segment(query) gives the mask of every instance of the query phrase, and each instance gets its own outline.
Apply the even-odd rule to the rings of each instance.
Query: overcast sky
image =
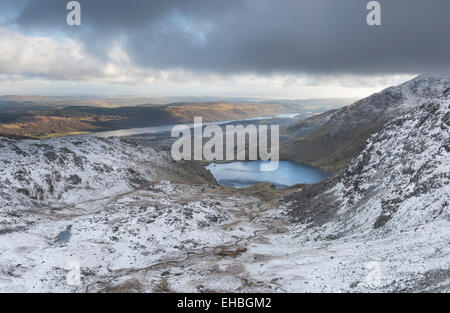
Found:
[[[366,22],[368,0],[155,0],[81,0],[81,26],[67,26],[66,20],[68,0],[0,0],[0,94],[77,94],[180,95],[245,96],[287,98],[310,98],[364,96],[390,85],[404,81],[418,74],[432,74],[447,75],[450,68],[450,0],[381,0],[381,26],[368,26]]]

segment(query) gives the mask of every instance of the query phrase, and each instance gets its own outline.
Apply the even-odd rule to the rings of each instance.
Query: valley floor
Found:
[[[443,222],[429,223],[398,236],[375,240],[353,239],[346,237],[336,240],[326,240],[314,238],[300,226],[289,222],[281,197],[292,190],[277,191],[265,184],[238,192],[230,188],[204,184],[192,185],[155,182],[125,193],[55,209],[43,209],[2,214],[0,218],[9,222],[9,229],[0,235],[0,292],[322,292],[449,291],[449,269],[441,267],[449,260],[448,233]],[[58,242],[58,234],[68,230],[71,236],[67,241]],[[79,285],[70,280],[77,276],[75,264],[80,264],[81,273]]]

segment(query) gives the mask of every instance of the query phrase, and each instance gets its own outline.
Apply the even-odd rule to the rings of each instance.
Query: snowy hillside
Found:
[[[342,204],[338,213],[346,216],[345,226],[341,229],[352,233],[356,230],[369,233],[376,229],[381,233],[392,233],[404,231],[435,220],[449,217],[450,179],[450,101],[446,99],[430,100],[411,112],[395,120],[384,127],[382,131],[372,137],[363,153],[351,163],[341,182],[343,189],[338,191]],[[369,227],[370,221],[374,221],[373,227]]]
[[[128,191],[133,186],[140,185],[155,178],[155,166],[169,165],[168,159],[149,148],[124,142],[118,139],[104,139],[92,137],[74,137],[48,140],[44,141],[24,140],[13,140],[0,137],[0,205],[2,209],[11,208],[15,209],[22,208],[57,207],[73,203],[77,203],[96,198],[109,196],[115,193]],[[146,163],[154,166],[145,166]]]
[[[450,87],[450,79],[437,77],[419,76],[411,80],[400,85],[387,88],[380,92],[358,101],[351,105],[338,110],[330,119],[328,123],[332,126],[333,131],[337,132],[342,128],[347,127],[351,127],[355,124],[360,125],[380,119],[387,120],[405,113],[428,99],[433,99],[440,96],[446,90]]]
[[[397,86],[390,87],[380,92],[358,101],[351,105],[335,111],[326,113],[311,119],[307,119],[289,127],[287,137],[282,143],[281,151],[287,158],[317,166],[333,171],[338,171],[344,169],[352,158],[358,155],[365,147],[366,140],[373,134],[379,131],[388,121],[405,113],[428,99],[434,99],[450,88],[450,79],[424,76],[419,76],[412,80]]]
[[[335,208],[334,215],[330,215],[329,219],[333,218],[332,227],[325,223],[327,231],[334,230],[328,235],[336,237],[347,235],[366,236],[370,234],[380,234],[399,232],[445,217],[449,214],[450,184],[450,99],[443,98],[428,101],[419,107],[387,124],[380,132],[369,139],[366,149],[352,161],[348,168],[341,176],[323,184],[334,184],[335,186],[323,192],[331,200],[323,205]]]
[[[355,242],[354,260],[363,259],[375,261],[393,262],[384,277],[386,290],[428,290],[448,288],[450,280],[450,250],[449,245],[450,227],[450,100],[448,95],[441,98],[430,100],[386,125],[380,132],[370,138],[365,150],[353,161],[344,173],[325,182],[307,189],[289,198],[291,220],[300,223],[297,230],[302,238],[313,238],[326,241],[332,246],[337,247],[343,243]],[[398,276],[409,279],[410,284],[398,282]],[[364,247],[371,246],[372,252]],[[438,279],[433,274],[440,273]],[[421,280],[421,286],[416,285]]]
[[[222,231],[210,232],[209,226],[220,224],[229,218],[226,195],[221,203],[214,199],[201,200],[206,188],[201,185],[172,184],[163,179],[169,179],[175,181],[208,182],[209,177],[192,166],[173,163],[169,155],[157,152],[150,148],[119,139],[106,139],[84,136],[41,141],[0,139],[0,161],[1,165],[0,194],[0,292],[13,291],[20,292],[43,291],[89,291],[88,284],[99,275],[105,275],[117,270],[157,263],[160,258],[202,245],[219,245],[239,233]],[[77,262],[81,265],[83,284],[73,286],[67,283],[66,276],[70,262]]]

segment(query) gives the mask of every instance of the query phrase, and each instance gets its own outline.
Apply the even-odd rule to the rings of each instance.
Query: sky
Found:
[[[450,0],[381,0],[381,25],[369,26],[366,21],[368,0],[232,0],[228,1],[198,0],[79,0],[81,7],[81,26],[69,26],[66,22],[68,0],[0,0],[0,94],[89,95],[221,96],[276,98],[310,98],[363,97],[391,85],[400,83],[420,74],[445,75],[450,71]]]

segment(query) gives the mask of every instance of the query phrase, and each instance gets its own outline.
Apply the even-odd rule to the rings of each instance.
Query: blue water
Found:
[[[303,164],[296,163],[291,161],[280,161],[277,171],[261,171],[261,164],[269,162],[265,161],[254,161],[246,162],[238,161],[233,163],[219,164],[212,163],[206,167],[215,177],[219,184],[239,188],[251,186],[263,182],[271,183],[278,187],[285,187],[297,184],[311,184],[320,182],[327,178],[331,174],[318,168]]]
[[[122,137],[127,136],[147,134],[151,134],[171,131],[175,124],[171,124],[169,125],[156,126],[139,128],[122,129],[110,131],[98,132],[91,133],[86,135],[100,137]],[[264,116],[239,120],[232,120],[213,122],[203,122],[203,126],[210,125],[220,125],[242,121],[253,121],[269,119],[274,118],[295,118],[303,113],[288,113],[286,114],[279,114],[275,116]],[[192,128],[194,126],[193,123],[185,124]]]
[[[71,236],[71,229],[69,228],[59,234],[56,240],[57,243],[63,243],[68,242]]]

